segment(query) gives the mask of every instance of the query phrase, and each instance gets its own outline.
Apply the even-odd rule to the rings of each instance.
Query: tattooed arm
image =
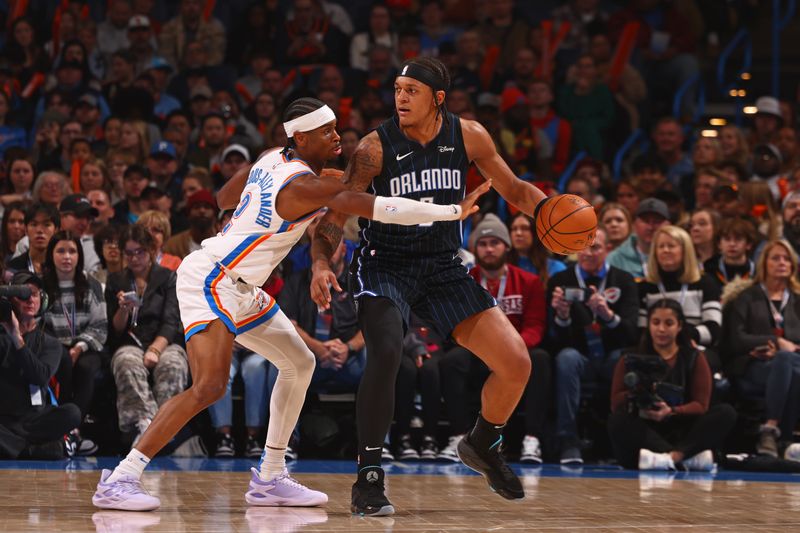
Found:
[[[317,227],[313,236],[311,252],[312,256],[312,268],[313,276],[311,284],[311,294],[312,298],[318,306],[327,309],[331,300],[330,287],[342,291],[330,267],[330,259],[338,246],[343,234],[343,226],[348,216],[330,209],[324,216]],[[346,168],[342,180],[347,189],[362,192],[366,190],[373,178],[379,175],[381,171],[383,158],[381,142],[377,133],[373,132],[361,139]]]

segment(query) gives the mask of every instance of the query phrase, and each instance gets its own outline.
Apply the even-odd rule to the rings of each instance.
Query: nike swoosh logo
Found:
[[[365,450],[370,451],[380,450],[383,448],[381,447],[365,447]]]
[[[408,156],[413,154],[413,151],[402,155],[402,156],[398,154],[396,157],[396,160],[399,161],[403,159]]]

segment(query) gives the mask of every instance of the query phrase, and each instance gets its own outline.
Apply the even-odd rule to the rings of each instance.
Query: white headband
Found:
[[[321,108],[291,120],[283,123],[287,138],[292,138],[296,132],[305,132],[313,130],[322,126],[336,119],[334,112],[325,104]]]

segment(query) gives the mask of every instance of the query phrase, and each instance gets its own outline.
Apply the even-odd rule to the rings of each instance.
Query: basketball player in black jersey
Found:
[[[353,485],[351,512],[376,516],[392,514],[395,510],[384,494],[384,473],[380,465],[382,444],[392,420],[396,373],[400,363],[403,334],[410,310],[483,360],[492,371],[482,390],[482,410],[474,428],[458,445],[459,456],[466,465],[484,475],[492,489],[509,500],[525,497],[520,481],[501,456],[502,429],[520,399],[530,375],[531,364],[525,344],[492,297],[469,276],[457,257],[462,235],[460,223],[438,222],[426,227],[403,227],[360,220],[361,243],[351,266],[351,290],[357,298],[360,326],[365,338],[368,358],[356,401],[359,449],[357,482]],[[450,77],[444,65],[434,58],[420,57],[404,63],[395,82],[396,115],[362,138],[342,178],[350,189],[437,203],[451,203],[463,197],[468,166],[472,161],[507,201],[532,216],[547,196],[536,187],[517,178],[496,151],[493,140],[483,126],[474,121],[462,119],[446,111],[444,103]],[[312,247],[313,262],[312,297],[321,308],[329,306],[331,287],[341,290],[328,263],[341,238],[346,215],[330,210],[319,224]]]

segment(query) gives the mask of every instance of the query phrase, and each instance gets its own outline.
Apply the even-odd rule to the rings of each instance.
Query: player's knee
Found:
[[[316,366],[316,359],[310,350],[306,350],[302,357],[298,357],[294,364],[298,378],[302,380],[310,380]]]
[[[226,394],[228,377],[226,374],[225,376],[216,376],[199,379],[193,383],[189,390],[191,391],[192,397],[197,404],[206,407],[220,400]]]
[[[532,366],[530,356],[521,338],[519,343],[514,343],[505,353],[506,355],[501,359],[503,368],[499,370],[507,381],[526,384],[530,375]]]

